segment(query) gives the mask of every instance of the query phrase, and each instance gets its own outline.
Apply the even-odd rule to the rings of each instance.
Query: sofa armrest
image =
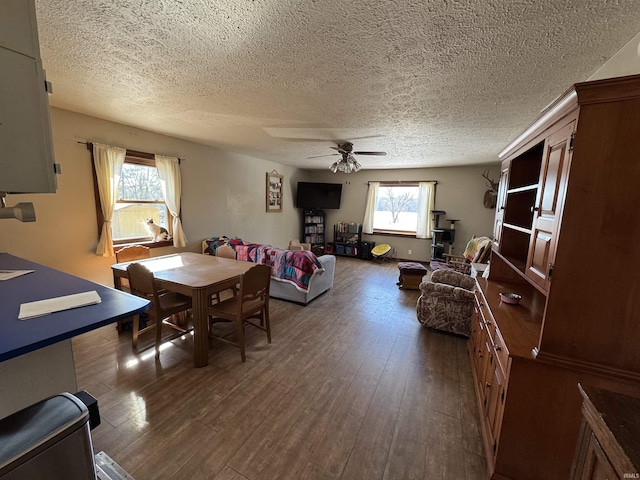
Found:
[[[424,282],[419,286],[422,296],[434,299],[437,298],[442,298],[450,301],[465,302],[472,302],[475,294],[471,291],[463,288],[440,283]]]
[[[451,270],[441,269],[433,272],[431,276],[431,281],[434,283],[444,284],[462,288],[468,290],[473,290],[475,286],[475,280],[468,275]]]
[[[324,269],[324,272],[319,272],[315,275],[323,275],[328,274],[332,279],[334,276],[336,261],[336,256],[327,254],[317,257],[319,262],[321,263]]]

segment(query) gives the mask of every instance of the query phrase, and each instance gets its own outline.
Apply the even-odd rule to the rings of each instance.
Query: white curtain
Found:
[[[374,213],[377,200],[378,190],[380,182],[369,182],[368,194],[367,199],[363,224],[362,232],[366,234],[373,234]]]
[[[172,216],[173,238],[173,243],[174,247],[182,247],[186,246],[186,239],[179,216],[180,212],[181,192],[181,178],[178,158],[155,155],[156,165],[159,175],[162,190],[166,204]]]
[[[435,201],[435,182],[419,182],[418,209],[417,217],[418,215],[416,237],[421,239],[431,238],[432,234],[433,222],[430,212],[434,209]]]
[[[102,211],[104,220],[99,242],[95,253],[104,257],[109,257],[114,256],[113,242],[111,224],[112,216],[117,199],[118,189],[122,167],[126,154],[126,149],[100,144],[93,143],[93,156]]]

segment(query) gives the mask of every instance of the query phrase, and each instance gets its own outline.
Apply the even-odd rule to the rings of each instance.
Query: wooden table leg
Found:
[[[209,346],[208,333],[208,316],[209,294],[206,289],[194,290],[192,297],[192,304],[194,328],[194,368],[203,367],[208,365]]]
[[[113,271],[113,276],[114,288],[122,291],[122,284],[120,276],[116,275],[116,271]],[[122,320],[118,320],[117,323],[116,327],[119,334],[123,332],[124,330],[124,321]]]

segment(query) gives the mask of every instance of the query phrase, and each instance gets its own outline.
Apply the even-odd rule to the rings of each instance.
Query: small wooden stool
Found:
[[[427,274],[428,270],[424,265],[416,262],[399,262],[398,266],[400,273],[397,285],[402,289],[407,289],[418,290],[424,276]]]

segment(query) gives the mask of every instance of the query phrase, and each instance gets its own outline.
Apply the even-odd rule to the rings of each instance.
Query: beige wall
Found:
[[[624,46],[613,56],[598,69],[588,80],[595,80],[635,74],[640,74],[640,33],[638,33]]]
[[[293,206],[291,184],[296,185],[300,174],[298,169],[134,128],[58,109],[51,108],[51,118],[55,155],[63,174],[58,176],[58,190],[56,194],[12,195],[7,196],[7,205],[12,206],[21,201],[33,202],[38,220],[33,223],[23,223],[12,219],[0,221],[0,250],[104,284],[112,285],[110,266],[116,259],[99,257],[94,254],[98,239],[90,155],[85,145],[78,144],[77,141],[91,141],[121,146],[136,150],[176,156],[187,159],[181,166],[183,188],[182,215],[188,245],[184,250],[199,251],[202,240],[213,235],[231,235],[283,247],[288,245],[289,239],[299,236],[299,214]],[[284,175],[283,213],[267,213],[265,207],[266,173],[275,170]],[[177,251],[172,247],[153,249],[154,256]]]
[[[364,214],[368,186],[367,181],[428,180],[437,180],[435,209],[447,211],[445,218],[458,219],[455,227],[456,235],[454,253],[461,253],[471,236],[487,235],[492,238],[495,210],[483,208],[483,198],[487,187],[485,179],[481,175],[487,168],[490,172],[489,176],[496,182],[499,178],[500,169],[497,160],[495,164],[482,166],[393,170],[372,170],[349,174],[333,174],[328,171],[313,171],[308,175],[309,181],[336,183],[343,183],[341,206],[340,210],[326,210],[327,215],[328,241],[333,239],[333,225],[341,221],[362,223]],[[363,240],[389,244],[396,249],[396,257],[421,261],[428,261],[430,257],[431,240],[375,235],[363,235]],[[440,220],[440,227],[449,228],[450,223]]]
[[[332,239],[332,225],[340,220],[362,222],[368,180],[438,180],[435,208],[447,211],[447,217],[459,219],[455,252],[461,252],[468,238],[474,235],[491,235],[494,211],[482,207],[483,194],[487,188],[481,173],[488,166],[399,170],[376,170],[347,175],[334,175],[327,171],[304,171],[274,163],[58,109],[51,108],[52,125],[56,162],[61,165],[62,175],[58,176],[57,194],[9,195],[6,202],[10,206],[22,201],[34,202],[38,221],[31,223],[22,223],[16,220],[3,220],[0,226],[0,250],[108,285],[112,284],[110,265],[116,260],[96,256],[94,252],[98,239],[90,157],[88,149],[77,141],[92,141],[122,146],[131,149],[177,156],[186,159],[181,168],[183,185],[182,216],[188,244],[185,250],[199,251],[202,240],[213,235],[229,235],[285,248],[291,238],[300,238],[301,211],[293,206],[297,181],[343,182],[342,209],[327,211],[328,239]],[[365,240],[390,244],[397,249],[397,257],[426,261],[430,255],[431,241],[377,236],[364,236]],[[275,169],[284,176],[283,213],[266,213],[265,208],[265,174]],[[153,249],[153,256],[177,251],[172,247]],[[497,162],[491,167],[491,176],[497,180],[499,171]]]

